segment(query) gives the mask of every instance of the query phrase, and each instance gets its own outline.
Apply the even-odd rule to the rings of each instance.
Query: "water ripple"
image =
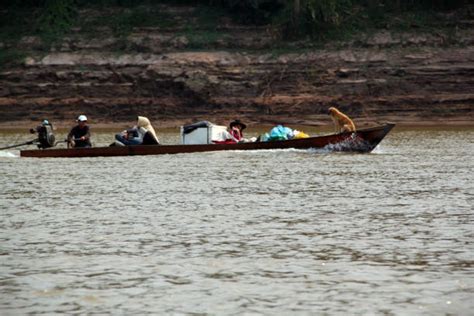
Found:
[[[402,131],[392,133],[373,154],[330,153],[304,150],[240,151],[154,156],[71,159],[12,159],[0,155],[0,313],[6,315],[29,314],[94,314],[331,314],[384,314],[469,315],[473,309],[474,277],[474,215],[472,211],[474,191],[472,155],[474,149],[474,130],[434,132]]]

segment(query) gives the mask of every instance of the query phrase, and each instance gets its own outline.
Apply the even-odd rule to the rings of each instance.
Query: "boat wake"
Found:
[[[226,150],[225,152],[242,153],[262,154],[271,153],[293,152],[305,152],[308,150],[306,149],[286,148],[277,148],[273,149],[263,149],[243,150],[235,150],[229,149],[231,150]],[[210,153],[214,153],[212,152],[207,152]]]
[[[329,144],[324,147],[323,150],[330,152],[346,151],[350,151],[369,152],[372,150],[372,146],[370,143],[359,137],[355,134],[352,134],[352,136],[340,142],[332,144],[332,143]]]
[[[372,152],[374,154],[385,154],[387,153],[380,145],[375,148],[374,149]]]
[[[20,155],[13,153],[15,152],[7,151],[0,151],[0,158],[18,158],[19,156]]]

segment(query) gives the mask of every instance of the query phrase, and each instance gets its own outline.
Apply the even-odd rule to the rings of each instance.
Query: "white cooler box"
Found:
[[[211,144],[215,141],[222,141],[226,140],[226,135],[228,134],[226,126],[215,125],[207,121],[203,121],[184,126],[181,126],[180,131],[182,144]]]

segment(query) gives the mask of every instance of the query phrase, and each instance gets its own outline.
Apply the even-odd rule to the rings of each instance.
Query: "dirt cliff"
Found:
[[[79,28],[47,52],[42,51],[41,39],[32,37],[23,38],[17,45],[29,53],[22,65],[3,68],[0,73],[0,126],[8,126],[20,121],[37,121],[44,118],[69,124],[80,113],[87,114],[95,124],[132,121],[137,114],[146,116],[164,126],[173,126],[204,119],[223,123],[236,117],[251,123],[282,123],[315,125],[328,124],[327,108],[333,104],[350,115],[360,124],[370,124],[386,120],[409,124],[432,123],[452,124],[471,123],[474,116],[474,30],[471,26],[460,30],[450,39],[444,34],[398,34],[382,31],[345,43],[316,48],[298,42],[286,53],[271,51],[273,37],[265,28],[227,27],[226,38],[214,41],[212,49],[196,51],[192,47],[190,38],[174,30],[155,28],[137,28],[125,39],[115,37],[105,31],[97,38],[86,37]]]

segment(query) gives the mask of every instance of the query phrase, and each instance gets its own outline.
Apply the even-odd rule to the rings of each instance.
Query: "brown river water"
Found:
[[[124,315],[157,314],[227,315],[231,314],[266,315],[472,315],[474,306],[474,127],[449,129],[394,129],[372,154],[353,154],[306,150],[235,151],[155,156],[69,159],[65,158],[18,158],[19,150],[0,151],[0,315],[50,314],[117,314]],[[26,133],[1,131],[0,147],[29,139]],[[95,145],[107,145],[113,137],[112,132],[96,131]],[[165,143],[178,142],[177,131],[160,131],[160,138]]]

